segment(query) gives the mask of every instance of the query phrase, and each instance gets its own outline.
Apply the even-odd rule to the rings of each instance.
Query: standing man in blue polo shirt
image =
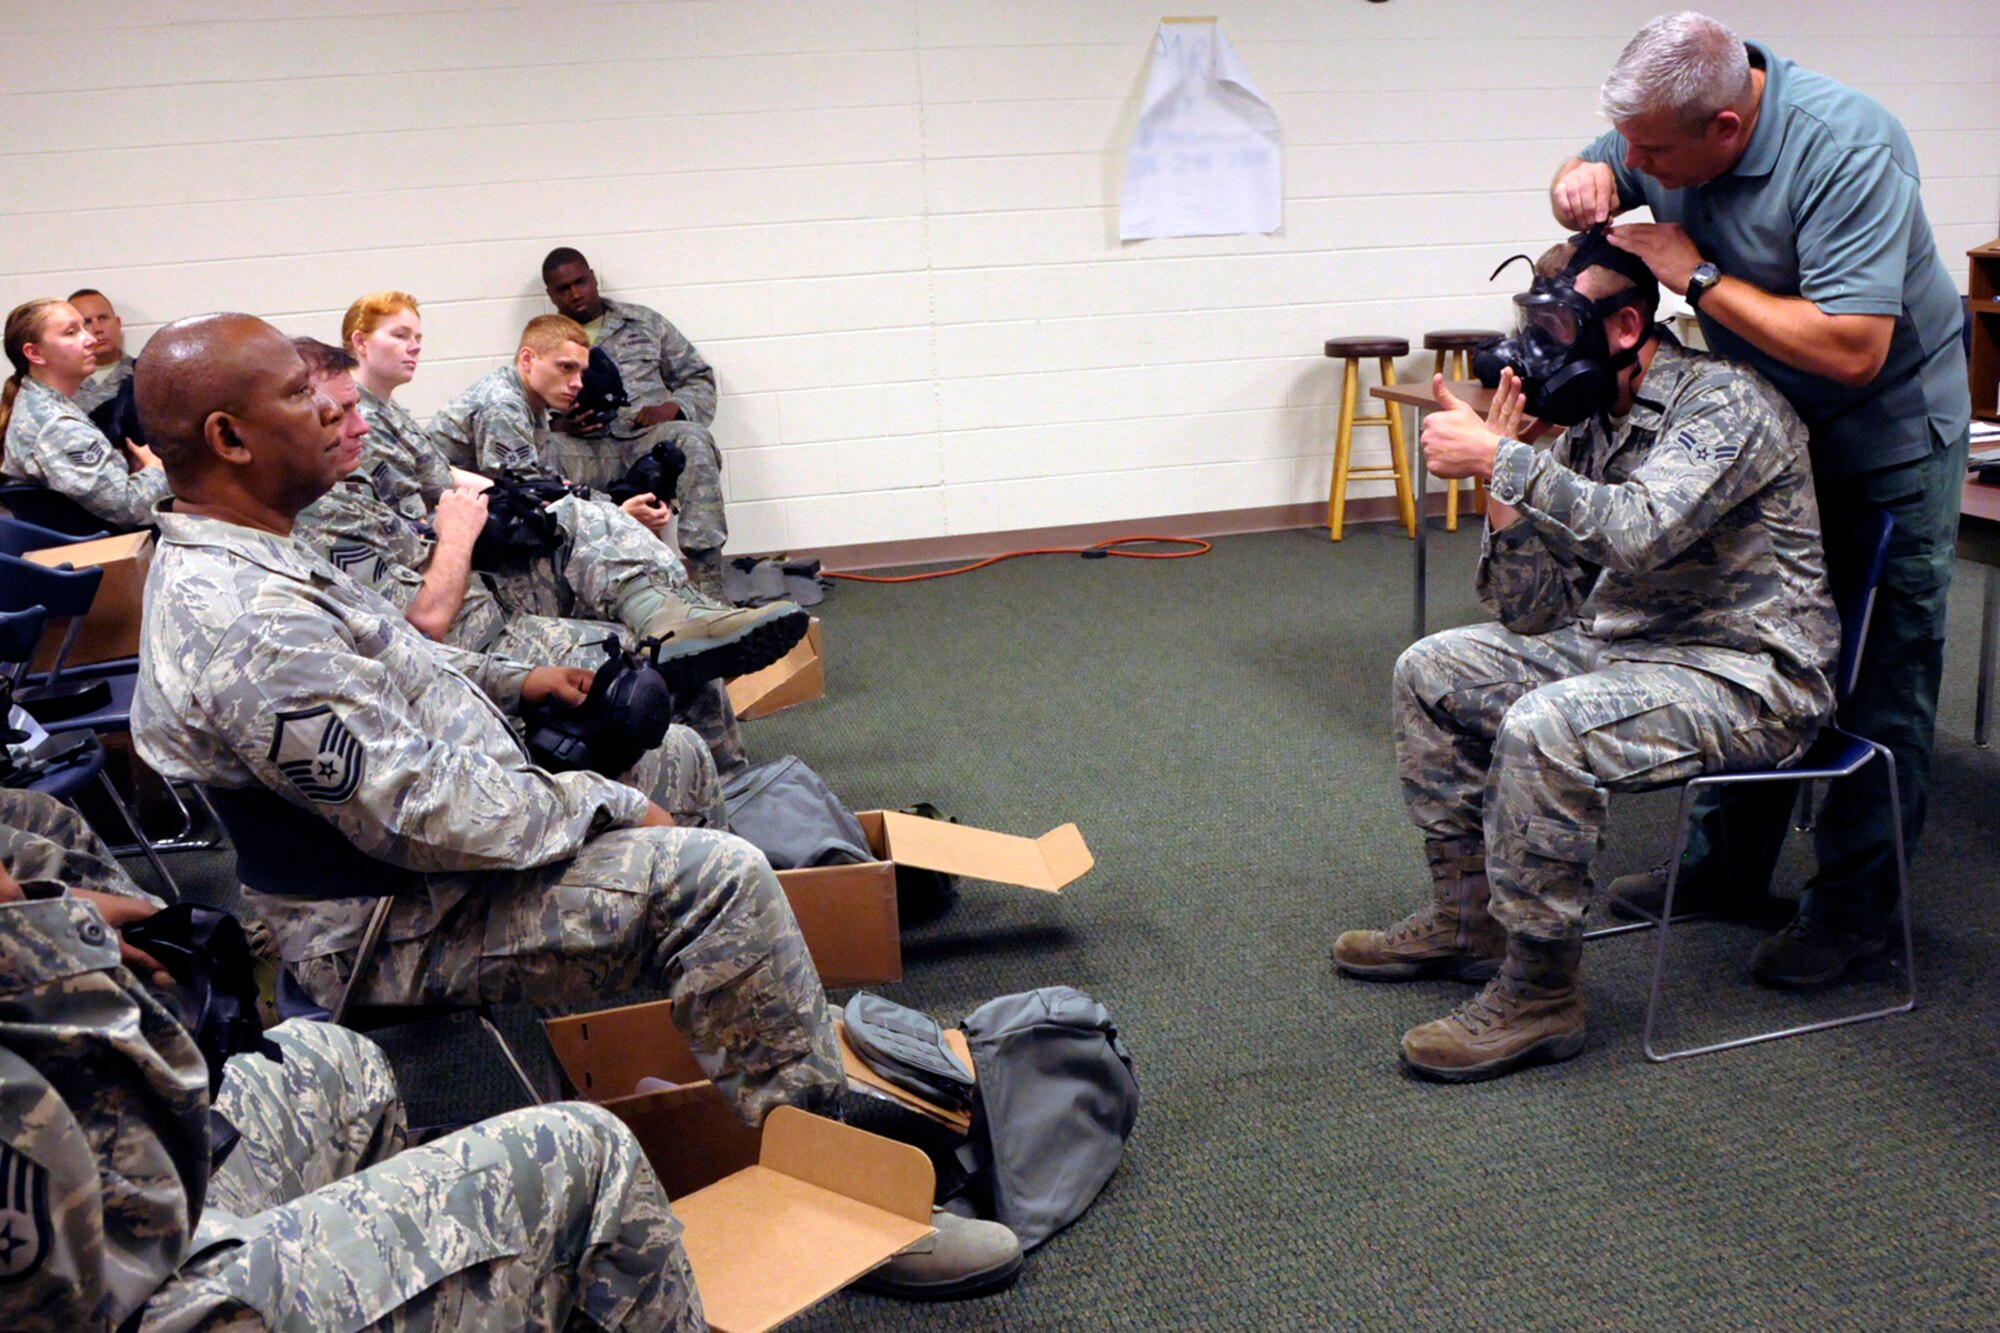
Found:
[[[1644,259],[1664,286],[1689,300],[1712,351],[1754,366],[1785,394],[1807,425],[1830,576],[1837,586],[1864,566],[1868,508],[1887,509],[1897,524],[1855,691],[1842,710],[1843,723],[1893,750],[1900,773],[1904,838],[1912,847],[1924,820],[1954,544],[1969,435],[1969,395],[1959,300],[1923,212],[1915,154],[1900,123],[1872,99],[1742,39],[1709,17],[1686,11],[1653,20],[1630,41],[1602,87],[1602,109],[1615,127],[1560,168],[1550,191],[1556,219],[1579,230],[1645,204],[1657,221],[1612,227],[1610,239]],[[1766,983],[1807,986],[1837,979],[1856,959],[1879,952],[1896,899],[1891,818],[1885,778],[1836,783],[1817,822],[1818,865],[1790,926],[1757,945],[1752,970]],[[1677,909],[1731,907],[1767,890],[1791,804],[1790,788],[1758,785],[1744,797],[1706,806],[1685,857]],[[1613,881],[1610,906],[1622,915],[1659,910],[1666,868]],[[1712,858],[1727,812],[1729,865]]]

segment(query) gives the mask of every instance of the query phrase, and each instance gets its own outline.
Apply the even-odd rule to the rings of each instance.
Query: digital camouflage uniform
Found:
[[[555,472],[545,442],[549,434],[546,411],[531,406],[515,365],[511,363],[496,368],[443,406],[432,416],[429,434],[434,445],[451,466],[492,476],[505,469]]]
[[[119,360],[109,374],[100,379],[95,374],[84,379],[73,399],[86,416],[102,404],[111,400],[133,373],[136,362],[133,356],[121,352]]]
[[[719,552],[728,538],[720,478],[721,460],[711,429],[718,403],[714,370],[667,318],[648,307],[606,299],[596,342],[617,363],[630,403],[618,412],[606,435],[589,440],[554,432],[544,440],[557,473],[580,483],[603,487],[621,478],[632,463],[663,440],[680,446],[687,460],[674,497],[669,497],[678,514],[678,541],[687,552]],[[679,406],[679,419],[642,428],[634,420],[640,408],[672,401]]]
[[[1521,511],[1515,524],[1488,534],[1476,581],[1482,604],[1500,621],[1437,633],[1406,649],[1395,669],[1393,718],[1401,784],[1413,820],[1430,840],[1484,845],[1493,916],[1510,932],[1553,942],[1576,936],[1590,895],[1589,867],[1602,845],[1608,793],[1683,781],[1702,773],[1779,764],[1798,756],[1833,710],[1830,670],[1840,633],[1826,580],[1804,428],[1767,382],[1740,367],[1684,349],[1664,335],[1625,421],[1610,431],[1603,416],[1569,431],[1546,453],[1514,440],[1501,443],[1489,493]]]
[[[214,1106],[241,1135],[212,1168],[207,1064],[187,1033],[119,962],[118,943],[92,904],[30,880],[31,901],[0,904],[0,1217],[0,1325],[15,1333],[119,1329],[143,1307],[135,1327],[150,1333],[223,1328],[300,1329],[573,1328],[579,1318],[607,1330],[705,1328],[677,1223],[634,1137],[603,1109],[569,1103],[510,1113],[405,1152],[403,1111],[387,1061],[368,1040],[345,1029],[297,1020],[272,1030],[284,1062],[253,1054],[230,1059]]]
[[[397,402],[378,397],[357,382],[360,412],[370,429],[363,443],[362,470],[368,474],[382,500],[416,522],[427,523],[441,496],[454,484],[449,462],[417,419]]]
[[[159,467],[132,471],[124,450],[105,436],[74,401],[32,377],[23,376],[7,429],[0,471],[10,479],[35,483],[63,494],[106,523],[129,529],[151,525],[151,507],[170,492],[165,474]]]
[[[675,554],[622,510],[603,502],[568,496],[556,504],[565,540],[562,548],[516,572],[474,573],[445,638],[451,646],[525,661],[596,668],[605,658],[599,646],[608,635],[629,647],[660,606],[671,598],[701,604]],[[449,484],[449,470],[422,435],[408,436],[395,414],[363,392],[363,414],[370,424],[357,470],[297,516],[295,533],[346,573],[406,611],[419,592],[434,546],[429,491],[444,471],[437,495]],[[675,717],[699,733],[722,771],[731,772],[748,762],[723,683],[716,680],[686,699],[677,698]],[[376,420],[390,425],[378,446]]]
[[[779,1103],[816,1103],[842,1079],[820,984],[786,901],[764,857],[740,838],[703,828],[638,828],[648,802],[636,788],[584,771],[553,774],[533,766],[503,710],[516,704],[525,666],[428,642],[386,601],[295,540],[162,509],[160,546],[148,578],[133,731],[140,754],[161,775],[228,789],[263,787],[328,822],[385,869],[365,891],[395,894],[381,950],[356,989],[361,1004],[522,1002],[564,1007],[644,985],[662,989],[704,1068],[749,1124]],[[245,899],[268,922],[297,980],[326,1004],[343,983],[371,905],[369,899],[250,894]]]

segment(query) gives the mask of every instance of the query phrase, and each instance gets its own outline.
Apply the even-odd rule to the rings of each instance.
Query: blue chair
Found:
[[[136,687],[138,658],[129,657],[72,668],[66,665],[68,656],[102,579],[102,570],[94,565],[75,570],[47,567],[17,557],[25,551],[50,549],[86,540],[0,516],[0,608],[12,609],[31,604],[49,608],[51,617],[68,620],[65,637],[49,673],[17,676],[17,699],[35,711],[38,696],[95,684],[102,686],[103,697],[90,707],[42,721],[51,734],[88,730],[100,736],[129,732],[131,707]],[[219,845],[220,822],[209,809],[211,828],[219,831],[202,839],[195,837],[196,817],[170,781],[164,788],[181,816],[181,827],[168,837],[112,849],[119,855],[185,850],[209,850]],[[0,663],[15,660],[1,655]],[[197,801],[206,805],[197,788]]]
[[[105,770],[106,755],[99,734],[87,736],[87,744],[72,751],[69,756],[25,785],[73,805],[84,788],[96,782],[137,839],[136,848],[148,859],[165,895],[171,902],[180,899],[179,887]],[[36,606],[0,613],[0,663],[15,663],[9,678],[18,681],[42,639],[48,618],[44,607]],[[51,735],[59,734],[45,726]]]
[[[86,534],[76,534],[26,521],[17,516],[0,516],[0,553],[16,556],[25,556],[28,552],[67,546],[111,535],[108,531],[102,529]]]
[[[0,503],[14,518],[79,539],[110,535],[110,526],[61,493],[31,482],[7,482],[0,485]]]
[[[1889,748],[1829,723],[1799,760],[1789,767],[1708,774],[1689,780],[1681,790],[1674,856],[1668,860],[1668,878],[1659,918],[1588,932],[1585,938],[1598,938],[1657,927],[1658,937],[1652,981],[1645,1015],[1643,1045],[1647,1060],[1665,1062],[1907,1013],[1916,1005],[1913,931],[1911,922],[1906,857],[1900,820],[1892,820],[1906,988],[1902,1001],[1893,1005],[1676,1050],[1660,1051],[1655,1044],[1655,1028],[1665,988],[1669,938],[1680,867],[1679,849],[1687,844],[1695,799],[1702,790],[1750,783],[1835,781],[1851,777],[1877,760],[1885,765],[1891,810],[1901,810],[1897,766]],[[1842,630],[1834,681],[1837,701],[1844,704],[1857,682],[1876,595],[1884,573],[1894,525],[1888,513],[1877,511],[1873,517],[1878,527],[1864,576],[1851,587],[1833,590]]]

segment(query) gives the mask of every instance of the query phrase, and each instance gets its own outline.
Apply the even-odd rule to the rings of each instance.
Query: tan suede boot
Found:
[[[780,601],[756,608],[712,608],[695,606],[675,598],[665,598],[640,631],[643,639],[657,641],[652,660],[677,695],[692,690],[709,679],[727,679],[761,669],[780,659],[807,633],[810,616],[793,603]]]
[[[1337,938],[1331,954],[1338,971],[1363,979],[1393,981],[1440,977],[1478,983],[1493,977],[1505,952],[1506,934],[1487,912],[1488,892],[1483,845],[1478,839],[1431,840],[1426,846],[1433,880],[1433,902],[1385,930],[1348,931]]]
[[[1412,1029],[1402,1038],[1402,1060],[1412,1071],[1444,1082],[1467,1082],[1495,1078],[1532,1064],[1560,1062],[1580,1054],[1585,1041],[1585,1004],[1576,980],[1583,946],[1580,938],[1555,942],[1539,941],[1516,935],[1508,937],[1506,958],[1499,972],[1482,991],[1445,1017]]]

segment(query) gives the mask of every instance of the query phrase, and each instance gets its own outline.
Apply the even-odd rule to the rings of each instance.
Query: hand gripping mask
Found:
[[[489,573],[518,568],[535,557],[556,551],[566,536],[557,517],[547,506],[573,491],[556,478],[519,474],[510,470],[501,472],[487,491],[488,516],[474,547],[471,562],[473,569]]]
[[[537,764],[555,773],[587,769],[614,778],[630,770],[644,754],[662,743],[671,719],[674,699],[662,675],[642,656],[650,647],[642,645],[640,654],[626,651],[613,639],[605,639],[606,661],[596,672],[584,702],[573,708],[555,700],[545,700],[522,709],[530,755]]]
[[[1615,406],[1620,375],[1657,331],[1649,326],[1637,345],[1611,354],[1603,322],[1624,305],[1647,305],[1657,300],[1658,282],[1640,258],[1609,243],[1602,225],[1569,238],[1576,251],[1559,274],[1535,277],[1530,290],[1514,297],[1517,312],[1515,333],[1480,345],[1471,363],[1475,377],[1488,388],[1497,387],[1502,370],[1511,366],[1522,381],[1528,413],[1539,420],[1571,427]],[[1575,289],[1576,276],[1591,267],[1607,268],[1631,279],[1633,286],[1596,301]],[[1494,271],[1493,277],[1527,255],[1515,255]]]
[[[672,505],[686,462],[685,453],[672,441],[661,441],[632,464],[626,475],[607,489],[607,494],[612,501],[621,505],[637,496],[651,493],[660,504]]]

